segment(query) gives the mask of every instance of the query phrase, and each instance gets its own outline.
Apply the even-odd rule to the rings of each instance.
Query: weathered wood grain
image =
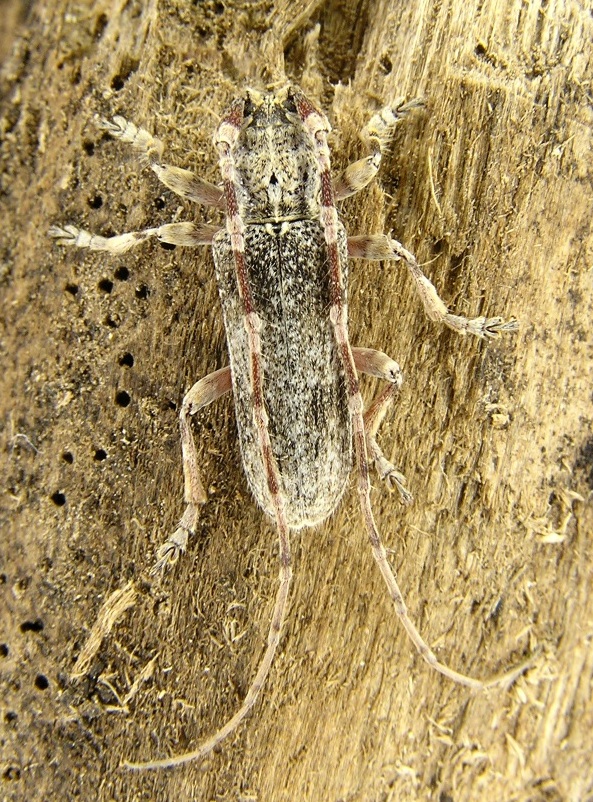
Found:
[[[589,9],[570,2],[312,2],[295,9],[293,4],[52,2],[34,6],[2,74],[2,222],[0,422],[3,443],[0,560],[2,579],[2,795],[8,799],[349,800],[587,800],[593,793],[592,749],[592,417],[592,20]],[[210,496],[199,536],[185,559],[159,586],[148,580],[154,554],[182,512],[182,480],[175,408],[192,381],[227,362],[210,255],[151,246],[117,259],[58,250],[44,236],[50,224],[71,221],[104,234],[172,221],[180,203],[92,124],[94,115],[126,114],[166,140],[168,160],[217,180],[211,132],[237,84],[278,77],[284,51],[287,75],[318,95],[334,124],[335,169],[364,152],[356,134],[370,113],[391,97],[423,95],[428,109],[401,127],[375,187],[343,205],[351,233],[391,231],[417,255],[443,296],[459,314],[517,316],[520,334],[490,344],[461,339],[425,320],[410,283],[398,267],[353,262],[350,295],[353,343],[383,349],[401,363],[407,380],[399,405],[383,426],[381,442],[407,476],[416,504],[406,510],[377,486],[372,499],[411,612],[426,639],[453,668],[488,678],[533,655],[533,667],[512,689],[473,696],[424,666],[398,624],[363,535],[354,487],[329,525],[295,537],[295,580],[288,626],[272,676],[255,714],[223,750],[202,764],[163,774],[131,775],[117,768],[123,758],[144,759],[182,750],[213,730],[238,707],[263,648],[277,580],[275,532],[254,505],[240,470],[231,403],[223,400],[196,420]],[[132,578],[137,601],[105,638],[86,680],[71,680],[75,662],[104,601]],[[153,676],[135,689],[133,684],[155,656]],[[187,206],[179,217],[205,217]]]

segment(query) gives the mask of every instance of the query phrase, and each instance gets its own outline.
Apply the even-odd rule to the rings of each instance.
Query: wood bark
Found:
[[[0,426],[2,435],[1,568],[2,796],[6,799],[355,801],[584,800],[593,798],[591,491],[593,487],[591,273],[593,19],[590,6],[570,2],[333,0],[302,3],[75,2],[34,3],[2,72],[2,221]],[[411,615],[440,658],[456,669],[487,679],[531,659],[529,668],[512,687],[473,694],[432,672],[415,653],[392,609],[363,532],[354,484],[330,522],[294,536],[295,574],[288,622],[268,684],[250,720],[207,761],[170,772],[130,774],[119,763],[182,752],[219,727],[239,705],[262,655],[277,582],[275,532],[251,499],[240,466],[231,398],[195,416],[209,501],[188,554],[159,584],[148,575],[158,546],[171,532],[184,507],[176,409],[192,382],[228,361],[210,254],[148,245],[118,258],[59,249],[45,236],[49,225],[70,222],[107,235],[181,219],[214,219],[169,194],[123,147],[98,131],[94,117],[122,113],[166,141],[166,160],[217,181],[212,134],[220,114],[242,86],[279,79],[283,68],[329,111],[335,171],[366,152],[356,134],[375,110],[393,98],[423,96],[427,108],[400,126],[376,184],[342,206],[351,234],[390,231],[415,253],[453,312],[518,317],[521,331],[491,343],[461,338],[427,321],[403,267],[353,262],[349,287],[352,341],[386,351],[402,364],[407,384],[379,434],[383,447],[406,475],[416,503],[406,510],[375,481],[372,502]],[[119,612],[78,680],[74,665],[105,602],[130,581],[135,591],[132,608]],[[367,400],[379,385],[365,381]]]

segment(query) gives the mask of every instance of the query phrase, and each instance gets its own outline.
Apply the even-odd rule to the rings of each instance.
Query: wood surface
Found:
[[[576,802],[593,799],[592,417],[592,17],[589,3],[456,0],[415,3],[372,0],[300,3],[46,1],[32,4],[2,70],[0,124],[2,153],[0,315],[1,542],[1,797],[8,800],[241,800],[245,802],[393,802],[402,800]],[[183,511],[177,412],[183,394],[197,378],[226,364],[227,358],[210,253],[147,245],[118,258],[57,248],[45,235],[49,225],[72,222],[104,235],[182,219],[213,220],[215,215],[174,198],[124,147],[99,132],[93,118],[122,113],[165,140],[167,160],[217,181],[212,135],[220,115],[242,86],[281,80],[283,69],[330,113],[335,170],[365,153],[357,133],[375,110],[396,97],[424,97],[427,108],[401,124],[375,185],[342,205],[351,234],[391,232],[415,254],[454,312],[518,317],[521,331],[490,343],[460,337],[426,320],[410,281],[398,264],[351,263],[351,341],[388,352],[401,363],[407,384],[379,439],[405,474],[416,502],[406,510],[374,480],[373,505],[411,615],[440,658],[454,668],[487,679],[530,660],[529,668],[511,687],[474,694],[434,673],[416,654],[396,618],[365,538],[354,485],[326,525],[294,535],[295,576],[287,625],[268,684],[250,719],[205,762],[169,772],[132,774],[119,768],[123,759],[148,759],[186,750],[221,725],[240,705],[264,648],[278,575],[274,528],[251,500],[239,461],[231,398],[195,416],[208,497],[197,535],[183,561],[158,584],[148,575],[156,553]],[[100,609],[130,582],[130,597],[107,627]],[[105,625],[78,678],[75,664],[98,620]],[[367,400],[379,384],[365,380]]]

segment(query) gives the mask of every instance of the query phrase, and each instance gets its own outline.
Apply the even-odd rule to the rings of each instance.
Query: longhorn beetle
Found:
[[[440,663],[410,619],[371,509],[369,463],[373,463],[382,479],[397,487],[405,504],[411,500],[404,478],[384,456],[376,441],[378,427],[401,385],[403,376],[397,363],[382,352],[350,345],[347,327],[347,258],[402,261],[411,275],[429,318],[461,333],[484,338],[515,330],[518,323],[497,317],[469,319],[451,314],[408,250],[386,235],[347,236],[334,204],[364,188],[375,176],[396,123],[422,102],[399,100],[373,116],[361,134],[371,153],[348,167],[333,181],[327,139],[329,121],[294,84],[274,91],[262,92],[249,89],[231,104],[215,134],[223,185],[212,185],[189,172],[162,162],[163,144],[148,132],[119,116],[101,125],[114,137],[132,145],[166,187],[185,199],[223,210],[226,222],[224,227],[181,222],[105,238],[70,225],[49,229],[56,242],[119,255],[151,237],[179,246],[212,245],[231,364],[199,380],[184,397],[180,414],[186,509],[176,530],[159,551],[155,571],[176,560],[195,529],[201,505],[208,499],[199,472],[199,460],[190,427],[190,415],[232,390],[244,471],[256,501],[276,523],[279,541],[280,578],[266,650],[241,707],[225,725],[195,749],[179,756],[126,765],[133,769],[168,768],[203,757],[233,731],[251,710],[270,670],[282,630],[291,579],[290,530],[320,524],[333,512],[344,492],[354,457],[361,510],[373,553],[403,626],[426,662],[451,680],[478,690],[483,684]],[[365,413],[357,373],[379,377],[388,383]]]

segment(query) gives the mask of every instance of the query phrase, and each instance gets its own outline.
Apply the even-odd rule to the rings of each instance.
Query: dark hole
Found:
[[[176,245],[172,243],[164,242],[160,241],[159,243],[161,247],[165,250],[173,250],[177,247]]]
[[[68,283],[65,287],[65,291],[74,296],[78,293],[79,288],[78,285],[72,283]]]
[[[215,13],[220,15],[224,13],[225,9],[224,3],[220,2],[216,2],[214,5],[214,11]]]
[[[137,298],[143,300],[147,298],[149,294],[149,290],[147,286],[143,284],[137,287],[135,293]]]
[[[99,195],[95,195],[86,201],[90,207],[94,209],[100,209],[103,204],[103,198]]]
[[[73,454],[69,451],[65,451],[62,455],[62,459],[67,463],[69,464],[73,464],[74,460]]]
[[[18,719],[18,715],[16,712],[12,711],[8,711],[5,715],[5,719],[6,723],[10,724]]]
[[[391,60],[388,56],[384,56],[380,61],[380,67],[384,70],[385,74],[390,74],[393,68],[393,65]]]
[[[98,17],[95,23],[94,34],[95,41],[99,41],[102,37],[104,31],[108,24],[108,19],[107,15],[102,13]]]
[[[48,688],[49,682],[47,678],[42,674],[38,674],[35,679],[34,683],[36,687],[40,690],[44,690]]]
[[[114,273],[115,278],[120,281],[127,281],[129,277],[129,268],[122,266],[116,269]]]
[[[272,175],[270,177],[269,183],[272,185],[276,185],[278,184],[278,180],[275,174],[273,172]]]
[[[486,53],[486,49],[484,45],[480,43],[475,47],[475,55],[479,57],[484,57]]]
[[[133,367],[134,363],[134,358],[132,354],[127,352],[121,356],[119,360],[119,366]]]
[[[164,209],[166,204],[165,200],[161,197],[157,197],[154,202],[155,207],[159,210],[160,210]]]
[[[0,656],[5,657],[7,657],[9,653],[9,648],[7,644],[5,643],[1,643],[0,646]]]
[[[107,326],[114,329],[118,327],[118,323],[110,316],[108,316],[104,319],[103,323]]]
[[[94,155],[95,147],[95,146],[94,142],[88,140],[83,142],[83,149],[86,153],[86,154],[90,156]]]
[[[113,283],[110,279],[104,278],[98,282],[98,288],[106,293],[111,293],[113,287]]]
[[[5,769],[2,776],[4,780],[11,781],[17,781],[20,779],[21,773],[19,768],[15,766],[10,766]]]
[[[59,491],[52,494],[51,499],[57,506],[64,506],[66,503],[66,498],[65,494]]]
[[[125,391],[119,391],[116,395],[115,399],[118,406],[126,408],[131,402],[131,398],[129,394]]]
[[[575,463],[576,467],[583,470],[586,474],[586,480],[589,487],[593,490],[593,438],[588,438],[581,447]]]
[[[111,88],[116,91],[120,91],[131,74],[137,70],[139,65],[139,61],[127,58],[121,66],[119,73],[114,76],[111,81]]]
[[[107,453],[105,450],[101,449],[97,449],[94,455],[94,459],[97,461],[102,461],[106,459],[107,457]]]
[[[81,81],[81,72],[79,68],[76,68],[73,72],[71,76],[71,83],[74,87],[75,86],[79,85]]]
[[[38,633],[44,630],[44,625],[42,619],[31,620],[25,621],[20,625],[20,629],[22,633],[31,632]]]

